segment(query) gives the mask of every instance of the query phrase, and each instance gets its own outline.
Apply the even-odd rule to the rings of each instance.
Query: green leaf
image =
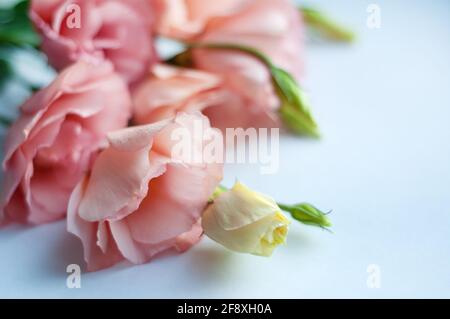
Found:
[[[0,57],[0,84],[13,74],[10,64],[5,60]]]
[[[28,16],[29,1],[19,1],[14,7],[0,9],[0,44],[8,43],[18,45],[27,45],[37,47],[40,43],[40,38],[34,30]]]
[[[294,219],[308,225],[316,226],[327,229],[327,228],[332,226],[331,221],[328,219],[327,214],[324,213],[317,208],[310,204],[306,203],[299,203],[301,204],[291,205],[278,204],[281,209],[285,211],[290,213]]]
[[[1,114],[0,115],[0,126],[7,127],[8,127],[12,124],[12,120],[6,117]]]

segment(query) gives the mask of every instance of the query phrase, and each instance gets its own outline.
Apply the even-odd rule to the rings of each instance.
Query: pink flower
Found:
[[[252,0],[236,0],[216,1],[194,0],[152,0],[158,13],[156,23],[158,32],[168,37],[182,39],[191,39],[203,31],[208,22],[216,17],[227,16],[237,12],[244,6]]]
[[[163,8],[158,24],[159,30],[167,35],[199,43],[221,43],[242,45],[256,49],[267,55],[273,63],[289,72],[299,79],[302,72],[303,44],[303,28],[298,9],[288,0],[232,0],[211,4],[212,8],[198,0],[160,0],[160,8]],[[221,93],[225,98],[214,102],[208,101],[199,107],[204,109],[203,113],[209,117],[213,126],[223,129],[229,127],[280,127],[280,121],[278,114],[280,103],[272,84],[271,75],[267,66],[253,56],[233,50],[197,49],[193,51],[193,67],[221,79],[220,85]],[[155,105],[149,106],[149,96],[153,96],[152,85],[146,85],[147,97],[140,90],[139,107],[140,113],[145,107],[152,109]],[[177,97],[180,85],[171,93]],[[178,107],[183,104],[178,103],[170,108]],[[196,97],[197,104],[202,102]]]
[[[229,16],[217,17],[209,22],[203,32],[198,36],[194,38],[194,42],[209,43],[228,43],[242,45],[256,49],[268,56],[275,65],[284,69],[299,79],[302,72],[303,47],[302,26],[298,9],[287,0],[257,0],[249,2],[238,12]],[[194,51],[193,58],[194,66],[199,69],[220,76],[224,81],[224,87],[230,92],[232,99],[221,105],[209,109],[206,114],[210,117],[212,122],[220,121],[229,127],[243,126],[264,127],[280,126],[277,111],[281,104],[274,91],[269,70],[262,62],[247,54],[235,51],[203,49]],[[240,119],[236,123],[233,119]]]
[[[254,48],[264,53],[271,59],[273,63],[289,72],[299,79],[302,73],[303,65],[303,26],[298,8],[289,0],[251,0],[237,13],[227,16],[214,18],[207,25],[204,31],[193,39],[195,42],[216,43],[229,43],[243,45]],[[216,73],[228,75],[240,69],[236,67],[245,65],[244,59],[254,59],[245,54],[239,54],[240,57],[236,57],[236,52],[225,51],[219,52],[203,51],[195,56],[195,64],[202,69]],[[250,78],[252,65],[247,69],[242,70],[240,75],[252,82],[261,79],[262,73],[259,78]]]
[[[257,49],[269,56],[275,64],[299,78],[303,68],[303,26],[299,9],[289,0],[235,0],[217,1],[191,0],[152,0],[158,13],[156,25],[158,32],[168,37],[197,42],[239,44]],[[222,70],[228,68],[220,63],[214,57],[210,57],[217,69]],[[195,62],[199,65],[205,56],[202,54]],[[208,70],[211,62],[207,60]]]
[[[57,78],[46,88],[33,95],[21,108],[21,115],[9,130],[5,145],[6,149],[3,167],[5,172],[0,200],[0,221],[15,221],[36,224],[50,222],[65,216],[68,200],[72,191],[90,165],[92,158],[105,143],[105,132],[125,127],[130,115],[131,102],[127,87],[122,78],[115,74],[111,63],[103,63],[96,65],[80,61],[61,72]]]
[[[265,111],[258,108],[260,104],[267,104],[267,94],[260,94],[259,105],[254,101],[258,99],[256,94],[245,99],[227,86],[225,80],[214,74],[190,69],[180,68],[159,64],[154,66],[148,78],[142,81],[132,93],[134,106],[133,117],[134,122],[138,124],[146,124],[173,117],[177,112],[200,111],[209,117],[212,126],[219,128],[223,131],[227,128],[245,127],[277,127],[279,123],[274,110]],[[276,97],[272,97],[272,103],[277,103]],[[251,64],[257,62],[250,59]]]
[[[116,70],[130,83],[137,82],[157,59],[152,40],[153,10],[148,1],[138,0],[57,0],[48,1],[32,0],[30,16],[43,38],[42,49],[48,55],[50,63],[60,70],[80,58],[91,59],[105,58],[111,60]]]
[[[220,78],[214,75],[205,72],[159,64],[153,67],[150,74],[134,91],[132,95],[134,108],[133,115],[133,120],[138,124],[144,124],[153,123],[163,119],[171,118],[175,116],[177,112],[183,112],[202,111],[211,106],[222,102],[225,97],[221,89],[222,82]]]
[[[207,119],[198,113],[189,115],[181,112],[175,119],[158,122],[151,125],[132,127],[109,134],[110,146],[98,156],[91,173],[76,188],[71,196],[68,212],[68,230],[80,238],[83,244],[85,259],[91,271],[108,267],[124,259],[137,264],[148,262],[157,253],[173,248],[184,252],[201,238],[202,232],[199,221],[202,213],[211,195],[222,178],[222,164],[192,163],[184,161],[172,151],[177,144],[173,137],[181,131],[192,134],[193,145],[203,145],[202,136],[212,130]]]

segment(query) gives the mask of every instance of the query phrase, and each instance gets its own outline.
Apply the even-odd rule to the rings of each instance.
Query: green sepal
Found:
[[[309,225],[315,226],[327,229],[333,225],[327,216],[327,214],[323,212],[314,206],[310,204],[306,203],[299,203],[301,204],[291,205],[278,204],[280,208],[284,211],[289,212],[295,220],[299,221],[304,224]]]
[[[281,105],[279,111],[284,124],[290,130],[297,134],[302,134],[314,137],[320,137],[318,126],[311,113],[308,98],[291,74],[277,67],[272,67],[271,70],[273,80],[276,90],[281,102]]]

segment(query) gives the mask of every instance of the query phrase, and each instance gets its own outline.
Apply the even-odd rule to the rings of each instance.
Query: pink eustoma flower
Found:
[[[106,132],[126,127],[131,111],[131,101],[126,83],[113,70],[113,66],[109,63],[92,64],[81,61],[62,71],[50,85],[33,95],[20,109],[21,113],[18,119],[9,130],[5,144],[4,175],[0,201],[0,222],[16,221],[24,223],[39,224],[54,221],[65,216],[70,195],[76,185],[89,168],[93,157],[106,142]]]
[[[93,271],[111,266],[124,259],[136,264],[148,262],[153,256],[163,251],[174,248],[179,251],[185,251],[200,239],[202,231],[199,221],[211,195],[222,178],[222,163],[190,162],[172,152],[178,143],[174,137],[181,132],[192,134],[192,145],[203,145],[203,134],[212,131],[206,118],[199,113],[180,113],[173,119],[162,121],[149,125],[132,127],[109,134],[109,146],[97,158],[92,170],[76,188],[71,197],[68,212],[68,230],[80,238],[84,248],[84,255],[89,270]],[[195,127],[203,127],[199,132]]]
[[[157,11],[156,20],[156,26],[158,33],[162,34],[168,37],[180,39],[191,39],[202,32],[211,19],[222,16],[227,16],[237,12],[248,3],[255,0],[227,0],[223,1],[193,0],[149,0],[152,1]]]
[[[286,70],[299,80],[303,69],[303,28],[297,8],[287,0],[258,0],[254,1],[246,1],[247,5],[238,12],[228,16],[217,17],[209,22],[203,32],[193,39],[199,43],[225,43],[253,48],[265,54],[273,64]],[[272,84],[271,75],[267,66],[254,57],[248,54],[232,50],[198,49],[193,51],[193,61],[195,68],[222,77],[224,81],[224,87],[234,96],[229,101],[208,110],[208,115],[214,123],[216,119],[224,124],[220,126],[233,127],[239,126],[248,127],[272,127],[280,125],[277,113],[280,103]]]
[[[138,124],[144,124],[153,123],[163,119],[174,117],[177,112],[202,111],[210,106],[214,105],[223,101],[225,97],[221,89],[222,80],[217,76],[200,71],[184,68],[179,68],[167,65],[159,64],[153,67],[149,75],[133,92],[133,120]]]
[[[173,117],[178,112],[200,111],[210,119],[211,125],[224,131],[228,128],[243,127],[278,127],[278,120],[272,110],[261,110],[253,100],[244,100],[226,85],[226,81],[218,75],[197,70],[158,64],[153,67],[148,77],[141,82],[133,92],[133,121],[138,124],[146,124]],[[261,99],[267,96],[262,94]],[[269,101],[260,101],[265,104]],[[274,99],[274,103],[278,102]]]
[[[164,9],[158,21],[158,29],[166,35],[195,43],[212,44],[228,44],[239,45],[255,49],[266,55],[274,65],[287,71],[299,80],[303,70],[303,26],[298,9],[288,0],[237,0],[225,1],[218,3],[211,1],[212,10],[208,6],[202,6],[203,1],[189,0],[160,0],[160,8]],[[237,50],[195,49],[192,55],[193,68],[216,76],[221,79],[222,94],[226,94],[227,98],[203,110],[213,125],[222,129],[229,127],[280,127],[280,121],[278,114],[280,103],[272,84],[271,75],[267,66],[255,57]]]
[[[157,59],[153,44],[152,34],[154,15],[154,11],[149,1],[139,0],[58,0],[47,1],[33,0],[31,4],[30,16],[36,27],[42,36],[42,49],[47,55],[51,64],[59,70],[80,59],[101,59],[105,58],[112,61],[118,73],[122,75],[128,83],[134,83],[139,80]]]
[[[240,11],[228,16],[213,18],[206,26],[202,33],[192,39],[196,42],[207,43],[229,43],[247,46],[259,50],[268,56],[274,64],[289,72],[299,79],[302,73],[304,56],[303,51],[303,25],[298,8],[289,0],[255,0],[246,1],[247,5],[242,7]],[[241,53],[241,58],[236,58],[236,52],[213,52],[204,50],[195,57],[194,63],[202,69],[228,75],[237,70],[236,66],[246,64],[241,60],[249,56]],[[253,73],[245,69],[240,72],[248,77]]]

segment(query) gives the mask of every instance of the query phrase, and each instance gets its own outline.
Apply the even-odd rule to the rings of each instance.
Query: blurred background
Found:
[[[189,252],[180,256],[166,254],[146,265],[130,267],[127,263],[101,272],[82,274],[82,289],[67,289],[66,284],[66,266],[73,263],[82,264],[81,244],[65,232],[65,222],[33,228],[13,226],[0,230],[0,297],[73,297],[244,298],[421,298],[450,297],[450,2],[446,0],[426,1],[387,0],[383,1],[296,1],[318,8],[354,30],[358,39],[351,45],[320,41],[310,36],[306,44],[306,76],[303,85],[310,95],[315,114],[323,134],[323,140],[317,141],[282,135],[280,149],[280,169],[277,174],[261,176],[256,166],[230,165],[226,170],[225,185],[231,185],[237,177],[250,186],[283,202],[310,201],[324,210],[333,210],[331,217],[334,225],[332,234],[297,224],[292,225],[287,245],[281,248],[269,259],[230,253],[206,238]],[[2,114],[14,115],[18,104],[35,89],[49,82],[54,75],[38,52],[30,48],[18,50],[3,45],[0,49],[0,106]],[[162,42],[159,47],[166,53],[176,50],[170,43]],[[379,11],[379,24],[374,28],[372,17],[375,9]],[[13,80],[3,81],[8,71],[14,74]],[[2,6],[11,1],[0,0]]]

